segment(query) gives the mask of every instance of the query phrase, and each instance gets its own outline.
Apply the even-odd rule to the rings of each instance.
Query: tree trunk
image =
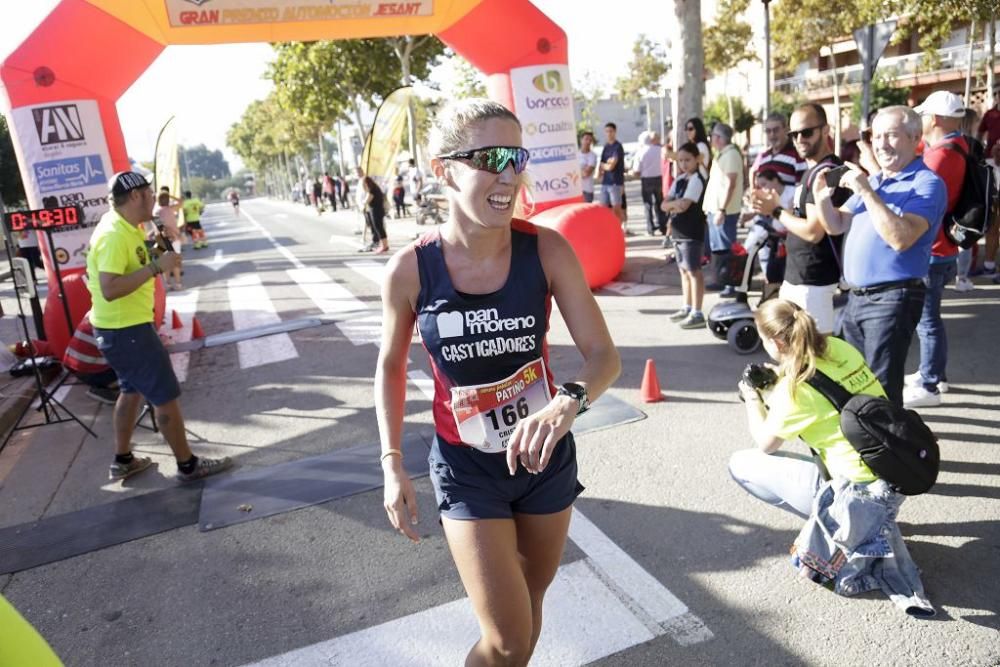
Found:
[[[727,103],[728,121],[729,126],[735,130],[735,124],[733,104],[732,99],[729,93],[729,76],[730,70],[726,69],[724,76],[724,88],[725,90],[724,95]]]
[[[996,103],[994,91],[995,81],[995,53],[996,31],[996,17],[992,16],[988,19],[986,28],[987,52],[987,67],[986,80],[987,102],[987,108],[993,108]]]
[[[686,141],[684,131],[685,123],[688,118],[701,117],[703,112],[704,82],[704,58],[701,13],[701,0],[674,0],[675,33],[671,38],[675,74],[672,83],[674,146],[680,146]]]
[[[833,126],[834,130],[834,153],[839,156],[841,151],[841,121],[842,115],[841,111],[840,90],[840,80],[836,61],[836,57],[833,50],[833,45],[829,45],[830,53],[830,59],[833,71],[834,122]]]
[[[647,132],[652,132],[653,127],[652,120],[652,111],[650,98],[646,97],[644,101],[645,108],[646,112],[646,128]]]
[[[360,104],[356,96],[351,102],[352,108],[354,113],[361,141],[363,146],[367,139],[368,132],[365,129],[361,116]],[[360,165],[360,156],[355,156],[358,160],[355,164],[355,166],[360,166],[363,170],[366,165]]]
[[[344,146],[344,139],[343,135],[342,122],[338,116],[337,123],[338,151],[338,157],[340,169],[340,175],[345,178],[347,175],[344,159],[344,155],[345,151]]]
[[[324,139],[324,133],[321,127],[317,131],[320,173],[323,174],[327,173]]]
[[[971,20],[969,30],[969,42],[967,55],[968,59],[966,71],[966,78],[964,92],[964,103],[967,108],[971,106],[971,90],[973,74],[974,47],[975,37],[975,32],[976,20]]]
[[[410,59],[413,51],[425,38],[415,41],[412,36],[406,36],[395,40],[395,50],[400,62],[402,75],[401,82],[403,86],[412,86],[412,79]],[[416,119],[414,101],[411,95],[408,101],[407,109],[408,131],[408,149],[411,157],[419,164],[417,152],[416,125]]]

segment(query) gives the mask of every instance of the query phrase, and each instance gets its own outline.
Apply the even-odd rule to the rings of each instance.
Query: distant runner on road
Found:
[[[238,217],[240,212],[239,208],[240,204],[240,199],[239,194],[237,190],[234,189],[230,191],[228,198],[233,207],[234,211],[234,215]]]

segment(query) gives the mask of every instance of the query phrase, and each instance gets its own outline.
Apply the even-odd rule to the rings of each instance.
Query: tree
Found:
[[[910,87],[899,87],[894,84],[894,77],[878,71],[871,81],[869,110],[874,110],[895,105],[906,105],[910,91]],[[851,118],[853,123],[860,126],[862,109],[862,95],[859,93],[852,96]]]
[[[704,121],[707,129],[717,122],[722,122],[730,125],[736,133],[747,133],[753,127],[757,120],[756,116],[744,103],[741,98],[732,97],[727,95],[718,97],[709,103],[704,109]],[[732,114],[732,121],[728,120]]]
[[[787,95],[778,93],[772,96],[770,113],[781,113],[786,119],[790,119],[791,115],[796,108],[808,101],[804,95],[799,94],[793,95]]]
[[[211,151],[203,144],[192,147],[178,146],[179,158],[182,175],[186,180],[197,177],[213,180],[219,180],[229,178],[231,174],[228,163],[220,150]]]
[[[26,194],[23,186],[13,145],[5,117],[0,113],[0,202],[9,207],[20,206],[26,202]]]
[[[573,86],[574,105],[578,116],[577,129],[578,134],[585,131],[593,132],[600,121],[595,112],[595,108],[599,99],[603,97],[604,93],[601,87],[594,79],[591,73],[587,72],[583,76],[578,85]]]
[[[704,31],[705,66],[710,70],[724,73],[724,95],[728,108],[728,123],[735,128],[736,118],[730,99],[729,90],[729,72],[743,62],[757,59],[752,46],[753,31],[749,23],[741,19],[749,7],[749,0],[720,0],[717,11],[715,23]]]
[[[881,0],[841,0],[835,3],[828,0],[799,0],[795,2],[776,2],[772,33],[778,67],[792,67],[815,56],[818,47],[827,46],[833,74],[834,122],[833,121],[835,150],[839,152],[842,118],[840,92],[841,79],[833,47],[834,43],[851,35],[854,30],[878,19]]]
[[[448,96],[457,99],[472,97],[487,97],[487,90],[482,73],[461,56],[456,54],[450,54],[449,59],[452,69],[452,82],[450,88],[447,92]]]
[[[704,69],[701,12],[701,0],[674,0],[675,30],[669,39],[672,46],[672,97],[674,109],[674,145],[679,147],[684,141],[682,129],[687,118],[701,117],[704,92]]]
[[[640,34],[633,46],[628,76],[617,79],[615,86],[617,94],[625,103],[634,103],[644,99],[646,110],[647,131],[652,130],[652,116],[649,97],[659,97],[662,89],[661,83],[668,70],[666,55],[662,47],[644,35]]]

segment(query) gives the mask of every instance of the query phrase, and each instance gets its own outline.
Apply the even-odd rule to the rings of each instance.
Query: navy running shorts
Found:
[[[578,482],[575,443],[572,433],[567,433],[556,446],[549,463],[542,473],[536,475],[530,473],[519,464],[513,478],[509,473],[505,453],[486,453],[468,446],[447,444],[439,436],[434,439],[429,456],[430,475],[441,516],[456,520],[507,519],[518,513],[531,514],[555,514],[571,506],[575,499],[585,488]]]
[[[196,220],[192,221],[188,221],[185,223],[186,227],[190,230],[202,230],[202,225],[200,220]]]
[[[152,324],[145,323],[119,329],[104,329],[93,327],[97,346],[117,376],[121,392],[127,394],[139,393],[154,406],[158,407],[178,398],[180,394],[180,388],[168,354]]]

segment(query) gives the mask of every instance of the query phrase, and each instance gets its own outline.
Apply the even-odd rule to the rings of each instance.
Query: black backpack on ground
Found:
[[[965,159],[965,174],[960,195],[953,209],[947,212],[942,223],[946,237],[951,241],[963,249],[970,248],[984,236],[995,213],[998,193],[995,173],[992,166],[987,163],[982,153],[973,149],[968,152],[959,144],[952,142],[947,145]]]
[[[853,394],[819,370],[806,382],[828,400],[840,413],[840,425],[844,435],[874,474],[889,484],[892,489],[905,495],[918,495],[926,492],[935,484],[940,462],[940,453],[936,438],[917,413],[897,405],[884,398],[863,394]]]

